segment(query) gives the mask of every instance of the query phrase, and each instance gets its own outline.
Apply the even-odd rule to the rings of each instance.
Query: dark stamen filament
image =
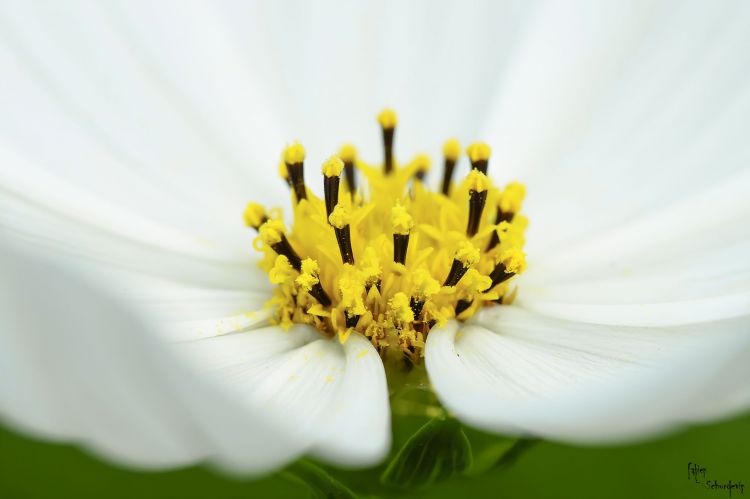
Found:
[[[338,202],[340,178],[339,176],[328,176],[324,175],[324,191],[326,210],[326,217],[330,216],[334,208]]]
[[[347,183],[348,188],[350,192],[352,199],[354,198],[356,189],[356,182],[354,166],[354,161],[344,161],[345,178]]]
[[[505,222],[511,223],[515,214],[509,213],[504,212],[498,207],[496,212],[495,225]],[[500,240],[497,231],[493,231],[491,238],[487,247],[486,251],[489,251],[499,244]]]
[[[410,307],[413,313],[415,321],[418,321],[425,303],[424,299],[419,298],[415,297],[410,297]]]
[[[290,263],[293,268],[299,272],[301,269],[301,259],[293,248],[284,234],[282,234],[280,241],[271,245],[271,247],[277,254],[281,255],[286,256]]]
[[[334,227],[336,237],[340,251],[343,263],[354,264],[354,259],[351,241],[350,226],[348,224],[340,228]]]
[[[382,130],[383,135],[384,153],[384,170],[386,174],[390,174],[393,170],[393,143],[395,128],[385,128],[385,126]]]
[[[454,286],[457,284],[467,271],[469,267],[465,266],[463,262],[457,259],[454,259],[448,275],[444,281],[443,286]]]
[[[472,161],[472,168],[477,170],[486,175],[487,174],[488,166],[488,160],[484,159],[480,159],[482,160],[478,160]]]
[[[501,283],[506,281],[515,275],[514,273],[507,273],[505,264],[503,262],[499,262],[490,274],[489,277],[491,278],[492,282],[488,290],[492,288]]]
[[[295,196],[298,203],[303,199],[306,199],[306,188],[304,182],[304,163],[287,164],[289,175],[290,183],[295,192]]]
[[[442,193],[447,196],[450,190],[450,185],[457,160],[446,158],[444,164],[444,174],[442,184]]]
[[[393,233],[394,253],[394,262],[402,264],[405,264],[405,261],[408,247],[409,239],[409,234],[403,234]]]
[[[345,319],[346,327],[348,328],[352,328],[356,327],[360,317],[360,315],[351,315],[350,316],[348,312],[345,312]]]
[[[479,228],[481,217],[486,201],[488,191],[484,190],[480,192],[471,189],[469,192],[470,197],[469,202],[469,214],[467,226],[467,236],[470,238],[476,234]]]
[[[319,303],[325,307],[331,306],[331,301],[329,297],[323,288],[319,281],[317,283],[312,286],[309,292],[309,294],[313,296]]]
[[[455,315],[457,316],[470,307],[473,301],[469,300],[462,299],[457,302],[455,309]]]

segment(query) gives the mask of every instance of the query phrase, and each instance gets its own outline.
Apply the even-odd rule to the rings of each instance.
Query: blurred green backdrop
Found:
[[[479,497],[516,498],[523,497],[630,498],[634,497],[657,498],[729,497],[728,491],[707,489],[688,480],[688,462],[697,463],[707,468],[707,479],[740,481],[746,485],[745,494],[734,491],[732,497],[750,496],[750,415],[709,426],[692,428],[670,436],[641,444],[604,448],[581,448],[540,441],[523,452],[512,465],[499,467],[478,476],[457,476],[427,488],[400,494],[424,498]],[[144,473],[131,471],[100,461],[73,447],[37,441],[2,429],[0,433],[0,497],[4,499],[62,497],[89,498],[266,498],[311,497],[311,491],[304,485],[288,478],[284,472],[258,479],[229,478],[204,466],[170,472]],[[377,481],[381,470],[343,473],[334,470],[335,477],[365,497],[399,496],[398,492],[380,490]],[[414,418],[395,423],[395,446],[401,445],[426,420]],[[473,447],[492,437],[466,430]]]

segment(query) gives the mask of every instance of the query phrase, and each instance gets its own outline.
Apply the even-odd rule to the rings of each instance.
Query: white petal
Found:
[[[598,442],[640,438],[689,422],[728,416],[750,406],[750,393],[742,381],[750,377],[749,364],[740,360],[750,352],[750,341],[747,337],[748,317],[703,325],[662,328],[605,327],[544,318],[514,307],[485,310],[470,324],[450,323],[448,327],[430,332],[426,348],[426,363],[430,378],[441,401],[462,420],[485,429],[506,433],[536,435],[552,439],[579,442]]]
[[[390,446],[390,417],[386,383],[382,361],[373,347],[364,337],[354,334],[343,346],[336,340],[323,338],[313,327],[298,325],[287,332],[275,326],[213,337],[180,345],[189,360],[213,378],[231,397],[261,409],[298,441],[312,446],[312,453],[341,466],[352,467],[376,464],[387,454]]]
[[[679,9],[669,2],[632,2],[609,6],[596,1],[544,2],[521,37],[506,84],[498,89],[498,102],[486,132],[497,143],[493,170],[501,177],[517,177],[527,183],[529,195],[525,208],[532,219],[528,237],[530,253],[554,252],[589,235],[618,226],[692,196],[746,169],[750,151],[742,132],[750,126],[750,91],[744,83],[750,73],[750,7],[744,2],[728,2],[717,5],[696,1],[682,2]]]
[[[750,302],[750,263],[746,257],[750,248],[750,227],[744,222],[750,214],[747,192],[750,188],[750,172],[744,172],[694,198],[677,203],[649,216],[610,230],[590,239],[532,259],[528,271],[519,282],[518,306],[550,316],[564,319],[607,324],[651,326],[664,326],[704,322],[746,315]]]
[[[0,412],[2,418],[16,427],[46,438],[81,444],[107,457],[132,466],[160,468],[185,465],[208,460],[239,470],[257,472],[272,469],[306,452],[305,442],[290,434],[274,420],[267,419],[264,411],[226,396],[184,364],[165,343],[158,341],[148,328],[99,289],[80,280],[76,276],[40,261],[20,257],[0,248],[0,316],[3,326],[0,336]]]

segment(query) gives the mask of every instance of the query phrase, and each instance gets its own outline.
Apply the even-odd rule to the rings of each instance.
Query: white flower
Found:
[[[673,6],[653,3],[547,2],[536,4],[408,4],[318,5],[288,11],[269,5],[117,2],[58,6],[33,3],[3,5],[0,26],[0,110],[0,272],[0,416],[20,428],[54,439],[78,442],[106,456],[137,466],[176,466],[209,459],[235,469],[264,472],[307,452],[341,465],[364,466],[381,460],[391,444],[386,372],[373,346],[357,333],[342,345],[303,325],[286,332],[266,325],[270,286],[255,266],[248,234],[237,218],[250,198],[280,206],[288,195],[276,175],[275,158],[289,138],[303,139],[311,158],[325,159],[345,140],[364,140],[363,157],[380,157],[370,115],[387,103],[400,110],[404,124],[396,149],[413,152],[455,134],[466,141],[481,136],[493,146],[493,177],[527,183],[529,271],[519,279],[516,303],[487,309],[465,324],[451,322],[427,336],[425,364],[441,403],[465,422],[488,430],[579,442],[599,442],[646,435],[682,424],[724,417],[749,407],[750,295],[749,264],[750,148],[748,144],[750,11],[743,1]]]

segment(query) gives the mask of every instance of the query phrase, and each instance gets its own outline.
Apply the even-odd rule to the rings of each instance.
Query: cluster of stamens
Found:
[[[253,246],[264,254],[260,264],[276,287],[268,306],[273,307],[273,321],[287,328],[296,323],[310,324],[325,334],[337,335],[343,343],[354,330],[366,336],[383,356],[391,353],[419,363],[428,331],[452,318],[464,321],[484,306],[508,303],[514,298],[510,288],[511,279],[526,268],[522,250],[527,219],[519,213],[525,187],[514,181],[501,190],[493,186],[487,175],[490,149],[485,143],[474,143],[466,149],[472,168],[464,180],[455,186],[452,180],[462,148],[454,138],[444,142],[444,169],[439,192],[431,191],[424,182],[431,163],[428,156],[420,155],[401,167],[394,157],[396,114],[387,109],[378,116],[383,135],[384,157],[382,168],[370,166],[357,157],[356,148],[348,144],[322,165],[324,196],[322,200],[308,189],[304,180],[305,149],[297,142],[286,147],[278,170],[292,192],[294,223],[288,231],[278,210],[268,212],[258,204],[250,202],[244,214],[245,224],[259,232]],[[357,173],[367,178],[367,189],[357,186]]]

